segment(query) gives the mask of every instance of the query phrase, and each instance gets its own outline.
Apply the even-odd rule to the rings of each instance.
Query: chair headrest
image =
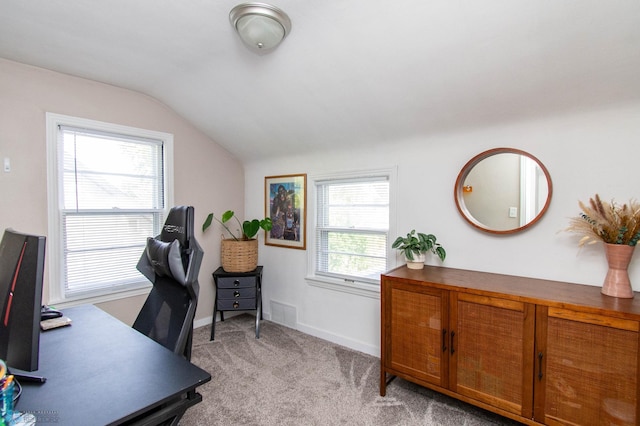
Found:
[[[194,208],[190,206],[175,206],[169,211],[160,235],[148,238],[145,252],[138,263],[137,267],[150,281],[155,282],[155,276],[172,278],[183,286],[188,281],[189,264],[193,251],[193,247],[199,247],[193,235]]]
[[[157,277],[167,277],[180,285],[193,289],[198,287],[198,276],[204,252],[194,236],[194,206],[177,206],[170,210],[160,235],[148,238],[146,248],[137,265],[137,269],[150,281],[155,285]]]
[[[183,286],[186,281],[186,275],[179,241],[175,240],[171,243],[160,241],[150,236],[147,240],[146,254],[150,264],[157,276],[167,276],[173,278]]]
[[[160,240],[166,242],[171,242],[175,240],[179,240],[180,246],[184,249],[190,249],[189,243],[193,236],[194,230],[194,208],[191,206],[176,206],[171,209],[163,226],[160,236]]]

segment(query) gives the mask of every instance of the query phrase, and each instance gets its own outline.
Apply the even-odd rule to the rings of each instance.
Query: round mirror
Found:
[[[523,151],[509,148],[496,148],[482,153],[471,159],[463,168],[457,178],[454,191],[456,206],[464,218],[473,226],[487,232],[499,234],[515,233],[531,226],[539,220],[548,208],[552,193],[552,185],[550,175],[542,163],[535,157]]]

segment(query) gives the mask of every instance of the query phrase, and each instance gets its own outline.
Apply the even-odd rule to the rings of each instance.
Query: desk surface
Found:
[[[55,423],[63,425],[111,425],[121,423],[149,410],[210,380],[210,374],[189,362],[94,306],[89,305],[65,309],[64,314],[72,319],[72,325],[47,331],[41,333],[39,369],[35,374],[46,377],[46,384],[23,383],[23,392],[15,409],[34,414],[38,423]]]

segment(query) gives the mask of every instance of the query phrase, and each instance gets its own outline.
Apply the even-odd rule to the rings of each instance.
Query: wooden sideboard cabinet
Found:
[[[635,425],[640,417],[638,399],[640,385],[638,348],[640,340],[640,298],[618,299],[602,295],[598,287],[479,272],[427,266],[422,270],[411,270],[403,266],[381,276],[381,349],[380,394],[385,395],[388,381],[397,376],[529,425]]]

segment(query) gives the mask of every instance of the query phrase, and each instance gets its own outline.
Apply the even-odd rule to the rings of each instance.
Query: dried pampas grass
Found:
[[[576,217],[570,218],[570,225],[566,231],[584,235],[579,242],[579,246],[595,243],[601,241],[611,244],[619,244],[635,246],[640,238],[640,203],[636,200],[631,200],[628,204],[618,205],[612,199],[611,203],[605,202],[603,202],[597,194],[589,200],[589,205],[579,202],[582,212]]]

